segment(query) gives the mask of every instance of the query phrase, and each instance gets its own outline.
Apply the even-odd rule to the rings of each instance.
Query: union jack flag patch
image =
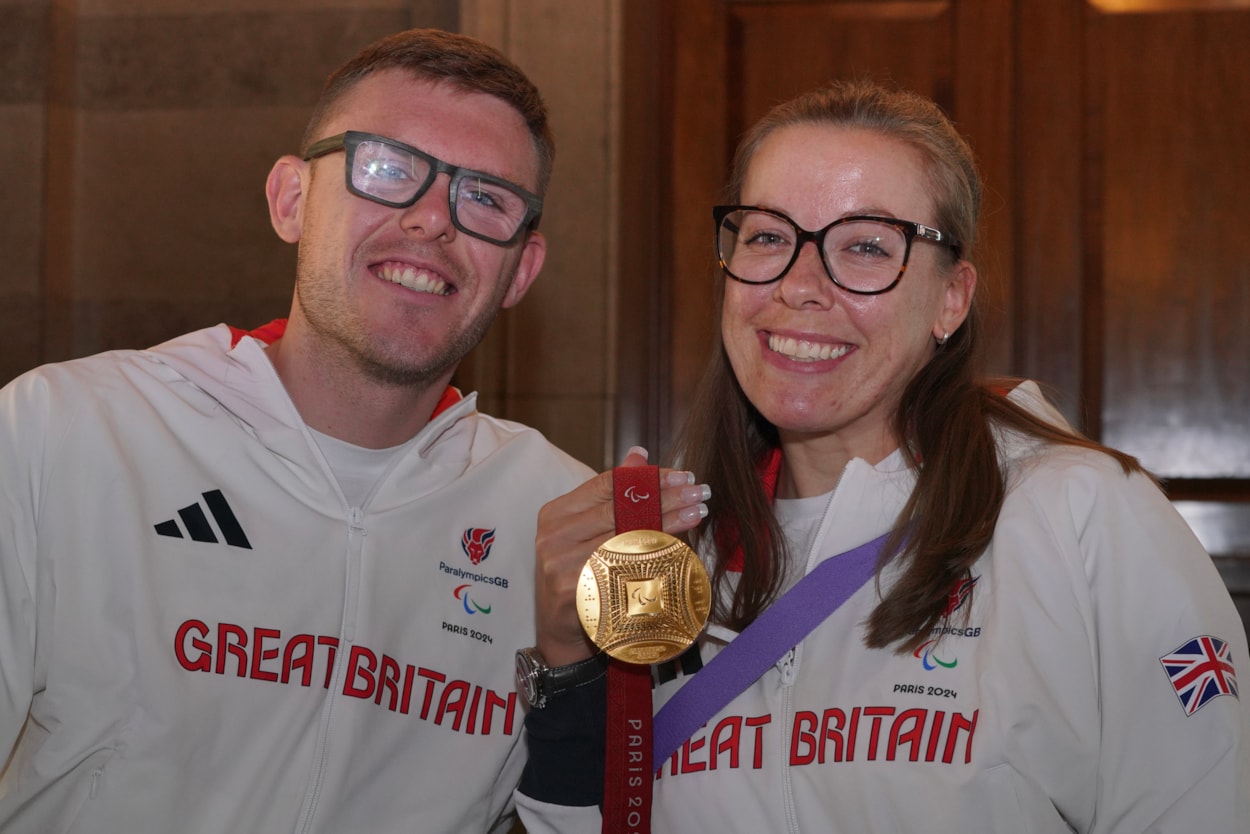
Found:
[[[1188,641],[1160,659],[1186,714],[1191,715],[1211,700],[1223,694],[1239,697],[1235,673],[1231,660],[1229,646],[1225,641],[1209,635],[1203,635]]]

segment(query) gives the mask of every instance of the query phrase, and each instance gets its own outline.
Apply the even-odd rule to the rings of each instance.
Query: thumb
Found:
[[[644,466],[648,464],[649,454],[647,450],[640,446],[633,446],[627,452],[621,464],[623,466],[629,467]]]

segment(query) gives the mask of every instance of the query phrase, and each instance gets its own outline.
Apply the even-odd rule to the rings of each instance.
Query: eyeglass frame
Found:
[[[818,230],[811,231],[804,228],[786,214],[775,210],[749,205],[718,205],[713,207],[712,214],[715,222],[714,243],[720,267],[728,277],[741,283],[760,286],[774,283],[785,277],[797,261],[803,246],[809,240],[815,244],[820,262],[830,280],[841,289],[857,295],[879,295],[889,292],[897,286],[907,268],[913,239],[918,239],[951,249],[957,260],[962,256],[962,245],[950,235],[923,224],[891,217],[872,215],[853,215],[841,217]],[[898,229],[905,237],[905,251],[898,273],[890,284],[880,290],[857,290],[846,286],[838,280],[828,262],[823,243],[828,232],[835,227],[854,221],[872,221],[886,224]],[[754,211],[774,216],[788,223],[797,233],[794,249],[789,262],[777,276],[767,281],[749,281],[733,273],[726,265],[720,242],[721,229],[726,218],[736,211]]]
[[[367,132],[349,130],[317,141],[308,147],[303,158],[306,162],[343,150],[346,156],[344,171],[346,188],[350,193],[367,200],[393,208],[407,208],[415,204],[429,189],[439,174],[446,173],[450,178],[448,197],[449,215],[455,227],[466,234],[493,244],[505,247],[515,244],[526,232],[536,230],[545,205],[543,198],[508,180],[476,170],[453,165],[415,147],[391,138]],[[426,180],[410,199],[401,202],[389,201],[355,188],[352,176],[356,150],[361,143],[367,141],[380,142],[426,161],[430,166],[430,172]],[[467,175],[515,191],[526,203],[526,212],[512,237],[504,240],[489,237],[467,228],[460,222],[455,204],[460,183]]]

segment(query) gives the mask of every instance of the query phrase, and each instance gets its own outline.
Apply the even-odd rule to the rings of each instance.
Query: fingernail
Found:
[[[649,459],[649,454],[647,450],[640,446],[631,446],[627,454],[636,454],[641,456],[645,459]]]
[[[701,484],[702,485],[689,486],[682,489],[680,494],[682,502],[701,501],[705,501],[711,497],[711,490],[709,485]]]
[[[675,470],[667,473],[665,479],[665,486],[683,486],[695,483],[694,472]]]
[[[707,517],[708,513],[707,505],[702,503],[695,506],[685,508],[679,511],[679,519],[683,522],[689,523],[697,521]]]

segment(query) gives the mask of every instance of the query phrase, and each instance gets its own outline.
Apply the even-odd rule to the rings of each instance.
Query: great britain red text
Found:
[[[404,663],[355,643],[348,650],[342,675],[342,695],[367,701],[393,712],[409,715],[468,734],[495,734],[512,735],[518,731],[516,692],[503,694],[425,667]],[[178,627],[173,646],[177,661],[186,671],[225,675],[296,686],[329,688],[333,681],[341,641],[335,636],[305,634],[284,637],[279,630],[260,627],[248,628],[224,622],[212,627],[200,620],[187,620]]]
[[[789,732],[788,765],[792,767],[823,765],[859,761],[903,761],[942,764],[969,763],[979,710],[967,715],[958,712],[921,708],[900,709],[893,706],[863,706],[850,708],[829,708],[822,711],[802,710],[795,713]],[[766,753],[778,748],[766,739],[773,716],[767,714],[759,716],[728,716],[694,734],[658,769],[657,778],[717,769],[764,768]]]

